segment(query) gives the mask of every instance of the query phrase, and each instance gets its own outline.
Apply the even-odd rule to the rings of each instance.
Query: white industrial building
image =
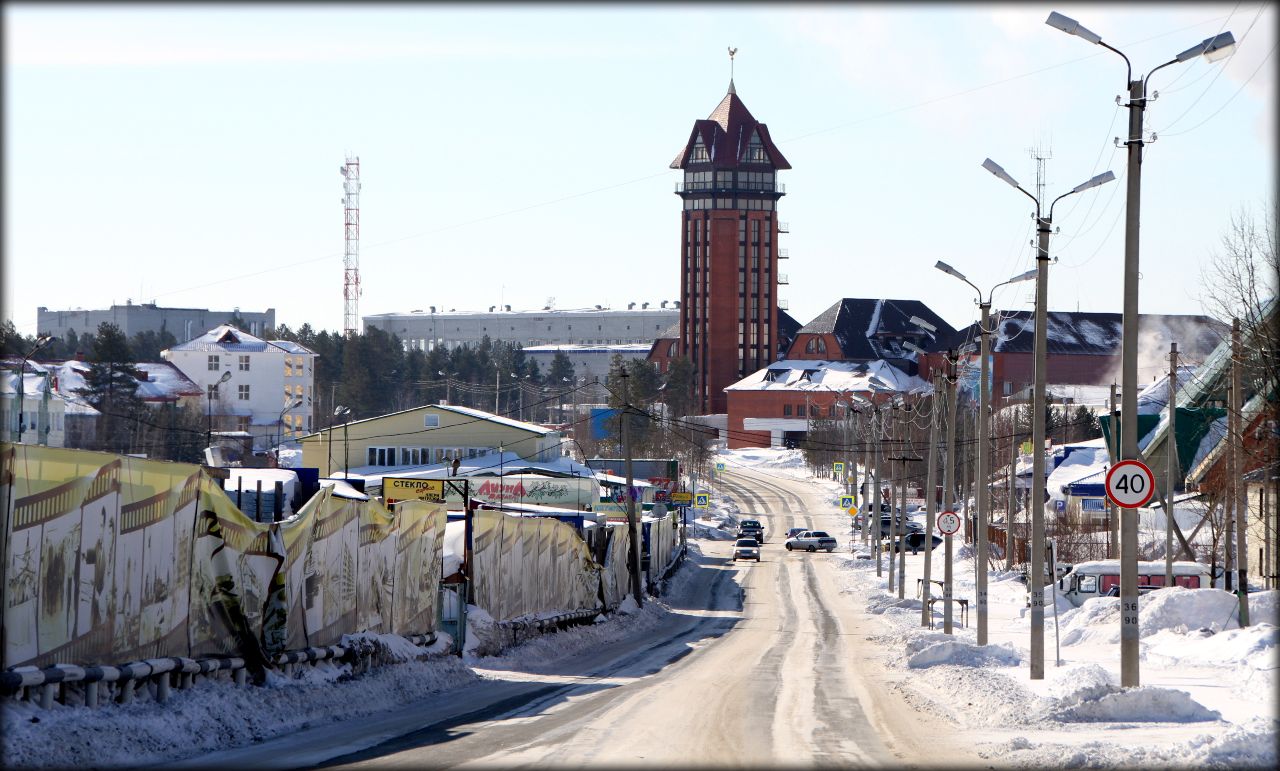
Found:
[[[679,321],[679,303],[664,301],[656,306],[650,303],[629,303],[627,309],[614,309],[601,306],[587,309],[571,309],[511,310],[511,306],[491,306],[487,312],[444,310],[435,306],[406,313],[390,313],[363,316],[364,330],[377,329],[397,335],[407,349],[432,350],[437,347],[451,349],[479,344],[486,335],[492,340],[519,344],[524,347],[560,344],[590,346],[636,344],[650,345],[663,331]]]
[[[173,364],[204,390],[213,430],[245,431],[253,435],[255,449],[264,449],[313,431],[314,352],[298,344],[283,340],[266,341],[228,325],[223,325],[161,353],[162,357]]]

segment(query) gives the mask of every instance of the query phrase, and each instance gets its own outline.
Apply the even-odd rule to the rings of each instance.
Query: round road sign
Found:
[[[961,518],[955,512],[949,511],[945,511],[938,515],[937,526],[940,531],[946,535],[952,535],[958,532],[961,526]]]
[[[1124,460],[1115,464],[1107,473],[1105,483],[1107,497],[1118,507],[1130,509],[1145,506],[1155,494],[1155,480],[1150,468],[1139,460]]]

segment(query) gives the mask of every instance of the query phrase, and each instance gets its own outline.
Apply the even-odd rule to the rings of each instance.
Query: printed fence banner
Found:
[[[630,529],[625,523],[619,524],[610,523],[607,527],[608,537],[607,549],[602,569],[602,588],[606,607],[615,608],[630,593],[629,548]]]
[[[598,607],[599,567],[591,558],[588,546],[572,526],[550,518],[513,516],[496,511],[477,510],[473,519],[473,557],[476,602],[496,620],[503,621],[542,612],[578,610]]]
[[[408,634],[434,631],[445,516],[444,504],[409,502],[392,514],[377,502],[339,499],[326,487],[297,515],[281,523],[258,523],[244,515],[202,467],[92,452],[0,443],[0,498],[5,506],[0,551],[3,561],[2,665],[109,664],[165,656],[242,655],[255,671],[265,664],[264,655],[286,649],[337,643],[344,633],[368,630]]]
[[[199,466],[158,462],[107,454],[26,445],[0,444],[0,496],[4,501],[3,666],[76,664],[188,654],[187,624],[190,551],[201,473]]]
[[[587,506],[594,506],[599,500],[600,486],[594,477],[551,477],[531,474],[527,475],[508,475],[500,477],[469,477],[471,498],[495,502],[523,503],[559,507],[582,511]],[[454,489],[446,488],[446,501],[454,511],[462,508],[462,498]]]

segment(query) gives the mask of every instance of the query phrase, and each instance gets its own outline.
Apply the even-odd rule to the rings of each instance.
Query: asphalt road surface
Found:
[[[283,768],[320,766],[360,768],[563,766],[727,766],[808,765],[933,767],[965,760],[966,754],[903,702],[867,658],[879,654],[867,640],[868,627],[836,580],[838,554],[785,552],[781,537],[789,527],[810,526],[829,530],[847,551],[848,517],[814,496],[809,485],[764,473],[731,470],[718,485],[738,502],[745,516],[760,518],[767,527],[761,562],[731,562],[731,541],[703,542],[704,555],[680,568],[693,571],[691,590],[661,625],[589,655],[569,657],[531,672],[483,671],[486,681],[384,714],[310,729],[256,745],[192,759],[192,764]]]

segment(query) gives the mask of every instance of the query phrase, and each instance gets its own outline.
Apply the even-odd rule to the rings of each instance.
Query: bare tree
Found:
[[[1243,208],[1232,216],[1228,230],[1223,236],[1221,250],[1211,256],[1201,271],[1201,304],[1205,313],[1229,325],[1233,318],[1240,318],[1243,335],[1254,342],[1247,347],[1244,376],[1246,391],[1255,392],[1266,382],[1280,382],[1280,322],[1275,311],[1276,298],[1280,291],[1280,253],[1277,247],[1280,230],[1277,226],[1277,202],[1273,200],[1262,203],[1261,214],[1252,207]]]

